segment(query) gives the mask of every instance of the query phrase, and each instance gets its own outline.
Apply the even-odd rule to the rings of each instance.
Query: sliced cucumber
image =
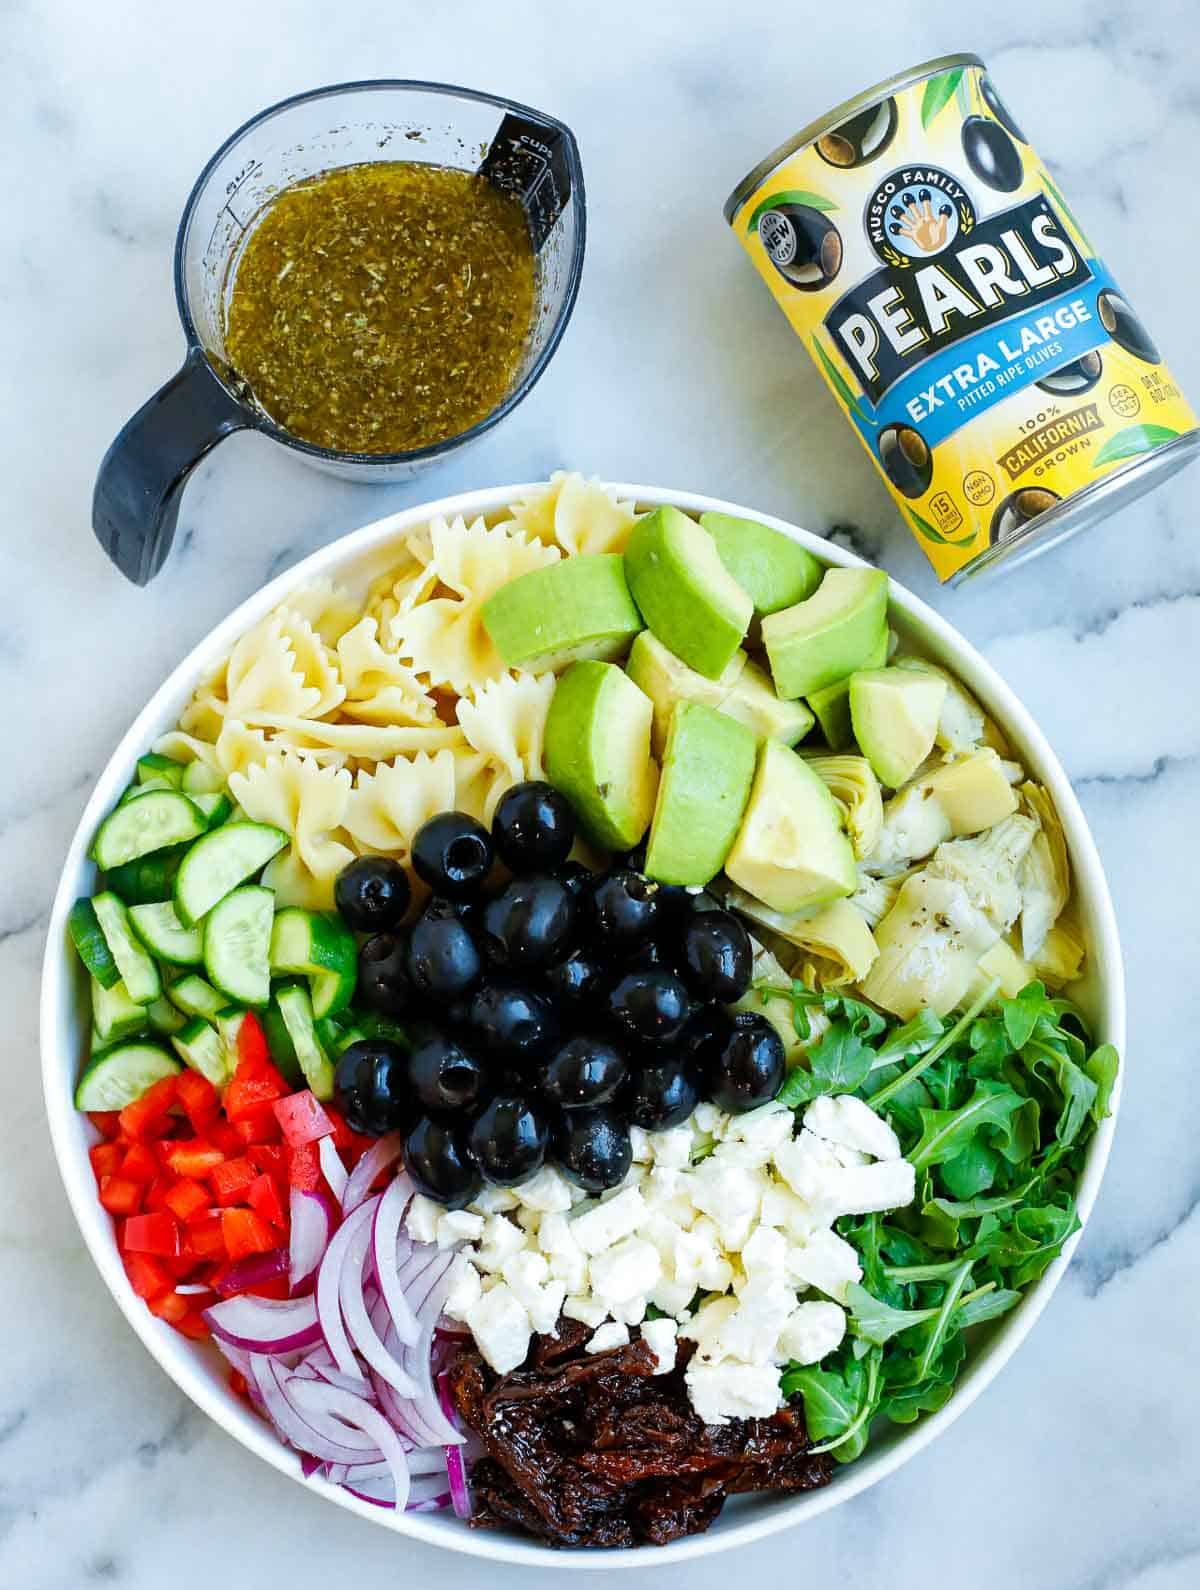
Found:
[[[137,778],[140,784],[146,784],[156,781],[163,781],[176,789],[182,787],[185,770],[185,765],[157,753],[151,752],[140,758],[137,763]]]
[[[224,787],[224,780],[220,774],[203,762],[196,760],[185,765],[183,769],[181,788],[186,794],[193,795],[203,793],[220,792]]]
[[[153,1002],[146,1010],[146,1016],[150,1027],[153,1031],[169,1036],[183,1028],[188,1019],[168,998],[164,997]]]
[[[238,1064],[238,1037],[247,1012],[236,1006],[229,1006],[217,1015],[216,1024],[225,1052],[227,1066],[231,1074]]]
[[[275,896],[272,891],[259,885],[244,885],[230,892],[214,906],[205,919],[203,938],[205,968],[213,985],[230,998],[250,1006],[266,1006],[270,996],[270,955]]]
[[[171,1036],[171,1044],[189,1067],[205,1077],[216,1087],[223,1087],[232,1073],[227,1065],[224,1047],[218,1032],[206,1021],[198,1017],[190,1020],[176,1033]]]
[[[121,974],[112,955],[90,899],[82,898],[75,902],[68,917],[68,931],[82,962],[90,974],[105,988],[111,988],[120,980]]]
[[[311,999],[307,989],[301,984],[291,984],[279,989],[276,1001],[292,1042],[300,1068],[311,1091],[320,1100],[331,1099],[334,1089],[334,1067],[320,1044],[315,1031]]]
[[[187,1016],[198,1016],[212,1022],[228,1006],[228,1000],[202,978],[194,974],[187,974],[169,986],[166,997]]]
[[[230,818],[233,810],[233,802],[229,795],[223,791],[189,794],[189,797],[205,817],[210,831],[224,823]]]
[[[275,827],[254,823],[226,823],[190,847],[181,865],[174,884],[174,900],[179,917],[185,925],[194,925],[233,889],[255,874],[289,842],[287,834]],[[201,814],[196,806],[188,801],[198,818]]]
[[[107,871],[147,854],[200,837],[205,832],[206,820],[189,798],[174,790],[155,790],[117,807],[101,825],[92,846],[91,855],[101,869]]]
[[[203,958],[202,935],[200,928],[185,928],[179,921],[173,905],[170,901],[130,906],[128,916],[134,932],[144,947],[161,960],[173,965],[192,966],[200,964]]]
[[[140,782],[136,782],[127,787],[118,801],[118,806],[123,806],[129,802],[158,791],[173,792],[178,787],[166,779],[157,777]]]
[[[272,1060],[285,1079],[297,1089],[306,1085],[293,1042],[276,1001],[259,1014]]]
[[[107,887],[117,894],[128,904],[155,903],[171,899],[174,881],[187,846],[181,845],[136,859],[124,865],[108,870],[106,876]]]
[[[147,1005],[162,995],[161,975],[153,959],[134,933],[128,909],[115,893],[105,892],[93,897],[92,906],[119,973],[130,995],[138,1004]]]
[[[137,1100],[157,1082],[182,1070],[180,1064],[161,1046],[148,1042],[119,1044],[96,1056],[86,1068],[76,1089],[74,1102],[77,1110],[90,1112],[120,1110]]]
[[[106,988],[93,978],[91,984],[91,990],[94,1028],[102,1043],[111,1044],[145,1031],[148,1023],[147,1009],[131,998],[123,982],[119,981],[110,988]]]
[[[353,935],[336,916],[307,911],[292,906],[276,915],[271,945],[271,967],[274,974],[303,975],[309,978],[314,1017],[319,1019],[332,1015],[349,1004],[354,994],[357,971],[357,945]]]

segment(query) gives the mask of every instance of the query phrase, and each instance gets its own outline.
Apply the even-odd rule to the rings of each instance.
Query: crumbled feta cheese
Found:
[[[437,1224],[436,1238],[438,1247],[443,1249],[448,1248],[461,1241],[471,1242],[478,1238],[483,1232],[485,1222],[482,1216],[463,1210],[442,1211]]]
[[[617,1348],[628,1344],[630,1340],[629,1329],[623,1324],[611,1322],[602,1325],[595,1331],[586,1346],[586,1351],[593,1354]]]
[[[649,1242],[631,1235],[590,1259],[590,1278],[593,1295],[610,1308],[615,1304],[626,1303],[636,1297],[650,1295],[660,1276],[662,1267],[658,1252]]]
[[[693,1318],[679,1326],[679,1335],[696,1342],[699,1350],[706,1350],[717,1338],[723,1326],[738,1309],[737,1299],[729,1295],[709,1299],[703,1303]]]
[[[840,1168],[830,1146],[808,1129],[803,1129],[797,1136],[777,1148],[773,1156],[773,1163],[777,1171],[798,1198],[812,1204],[820,1203],[828,1172]]]
[[[445,1212],[442,1206],[421,1194],[416,1194],[409,1203],[405,1219],[406,1231],[413,1241],[433,1244],[436,1240],[438,1222]]]
[[[677,1356],[677,1325],[673,1319],[659,1318],[645,1323],[641,1325],[641,1335],[650,1347],[656,1359],[656,1367],[654,1373],[658,1375],[669,1373],[674,1369]]]
[[[778,1181],[773,1181],[763,1189],[759,1219],[761,1225],[783,1230],[791,1242],[802,1242],[822,1224],[821,1212],[800,1198],[786,1185]]]
[[[689,1298],[697,1290],[720,1293],[728,1289],[733,1279],[733,1268],[721,1250],[720,1240],[715,1224],[706,1217],[694,1223],[690,1230],[679,1230],[675,1240],[673,1259],[675,1277],[681,1286],[690,1287]]]
[[[609,1311],[594,1299],[583,1295],[568,1295],[565,1299],[562,1312],[567,1318],[575,1320],[592,1328],[602,1325]]]
[[[648,1305],[646,1297],[638,1296],[625,1303],[612,1304],[609,1311],[615,1320],[629,1326],[636,1326],[641,1324],[645,1317]]]
[[[718,1135],[718,1128],[723,1126],[727,1118],[714,1104],[703,1102],[698,1105],[691,1118],[691,1123],[697,1135],[710,1137]]]
[[[543,1216],[538,1232],[538,1244],[541,1251],[547,1256],[551,1275],[563,1283],[569,1293],[581,1293],[586,1285],[587,1273],[587,1261],[574,1236],[571,1224],[562,1212],[552,1211]]]
[[[490,1216],[485,1222],[483,1237],[479,1245],[477,1263],[478,1267],[489,1272],[500,1272],[506,1260],[525,1246],[529,1235],[504,1214]]]
[[[637,1164],[650,1164],[653,1159],[653,1150],[651,1146],[650,1134],[643,1128],[633,1123],[629,1129],[633,1162]]]
[[[530,1235],[536,1235],[542,1217],[540,1211],[531,1207],[521,1206],[515,1213],[513,1217],[524,1232]]]
[[[681,1125],[652,1134],[653,1162],[655,1167],[679,1170],[688,1166],[693,1143],[693,1132],[688,1124]]]
[[[722,1163],[714,1156],[701,1162],[694,1173],[692,1199],[697,1209],[710,1216],[717,1226],[723,1246],[730,1251],[738,1250],[748,1238],[757,1216],[761,1198],[762,1183],[752,1172],[743,1168]]]
[[[692,1406],[699,1417],[707,1424],[727,1424],[731,1418],[766,1418],[777,1412],[781,1401],[778,1369],[772,1364],[762,1365],[723,1363],[711,1367],[693,1362],[688,1367],[686,1381]]]
[[[696,1290],[687,1280],[678,1278],[671,1267],[664,1267],[664,1271],[650,1296],[650,1302],[665,1314],[681,1319],[690,1312],[690,1306]]]
[[[485,1186],[476,1197],[470,1206],[472,1210],[486,1216],[510,1211],[518,1207],[518,1200],[516,1194],[512,1189],[489,1186]]]
[[[732,1117],[715,1152],[715,1159],[753,1169],[767,1165],[771,1160],[775,1150],[791,1139],[794,1127],[794,1118],[791,1111],[784,1106],[769,1104],[739,1116]]]
[[[540,1334],[554,1334],[557,1322],[566,1294],[564,1283],[550,1279],[547,1262],[541,1254],[526,1250],[513,1256],[506,1261],[502,1273],[504,1281],[528,1312],[533,1330]]]
[[[789,1248],[787,1255],[787,1271],[797,1282],[814,1288],[844,1304],[849,1284],[860,1281],[862,1273],[856,1250],[831,1229],[815,1231],[804,1244]]]
[[[572,1207],[570,1183],[552,1166],[544,1166],[535,1176],[514,1190],[516,1197],[524,1208],[544,1213],[566,1211]]]
[[[463,1323],[482,1293],[479,1273],[470,1261],[470,1250],[463,1250],[455,1258],[448,1272],[448,1289],[442,1311],[449,1317]]]
[[[597,1255],[636,1231],[646,1215],[646,1203],[637,1187],[631,1187],[581,1213],[573,1220],[572,1229],[576,1241],[586,1255]]]
[[[747,1276],[751,1278],[761,1275],[771,1279],[780,1277],[785,1273],[787,1242],[779,1231],[760,1225],[754,1231],[742,1249],[740,1256],[742,1266]]]
[[[775,1355],[778,1362],[794,1362],[807,1365],[819,1362],[841,1344],[846,1330],[846,1314],[835,1302],[802,1302],[789,1317],[779,1337]]]
[[[502,1281],[482,1296],[467,1313],[466,1322],[483,1357],[497,1374],[505,1374],[516,1367],[525,1359],[533,1330],[529,1314],[508,1286]]]
[[[895,1209],[910,1204],[915,1196],[915,1171],[908,1161],[902,1159],[871,1163],[858,1167],[838,1167],[825,1173],[819,1202],[831,1219],[850,1214],[858,1215]]]

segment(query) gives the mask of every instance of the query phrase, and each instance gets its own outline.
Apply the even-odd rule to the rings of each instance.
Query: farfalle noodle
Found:
[[[230,793],[251,820],[275,825],[292,836],[292,844],[269,864],[263,880],[276,893],[279,904],[323,910],[332,908],[335,877],[356,855],[343,838],[343,826],[352,790],[352,777],[345,769],[323,768],[313,760],[284,751],[229,777]]]
[[[546,544],[559,546],[567,555],[623,552],[637,515],[633,503],[618,499],[616,493],[595,479],[587,480],[578,472],[555,471],[548,484],[513,505],[511,512],[515,525]]]
[[[343,714],[365,722],[381,725],[404,723],[422,725],[437,722],[436,706],[413,671],[379,644],[377,620],[364,616],[358,623],[344,633],[337,645],[338,663],[346,695],[342,708]]]

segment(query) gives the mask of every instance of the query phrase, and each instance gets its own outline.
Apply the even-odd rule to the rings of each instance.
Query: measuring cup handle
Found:
[[[250,415],[221,385],[203,352],[193,348],[178,373],[162,387],[129,419],[109,448],[99,469],[93,496],[93,530],[107,554],[128,579],[143,586],[161,569],[174,538],[183,489],[193,468],[216,444],[233,432],[253,424]]]

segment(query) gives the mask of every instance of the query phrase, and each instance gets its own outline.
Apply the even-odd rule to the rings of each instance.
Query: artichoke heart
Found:
[[[808,1047],[819,1039],[829,1027],[830,1022],[824,1011],[816,1007],[809,1007],[806,1012],[809,1028],[809,1037],[801,1040],[796,1030],[791,999],[785,995],[770,995],[766,997],[753,985],[766,983],[774,987],[787,988],[792,979],[775,954],[756,937],[752,936],[753,955],[752,968],[752,986],[731,1009],[763,1015],[777,1031],[784,1045],[788,1066],[796,1064]]]
[[[883,801],[878,780],[866,758],[852,755],[822,755],[805,758],[826,784],[843,814],[846,828],[856,859],[860,860],[870,855],[877,845],[883,824]]]
[[[1080,975],[1085,955],[1085,942],[1083,930],[1072,907],[1064,911],[1047,934],[1043,944],[1033,963],[1035,973],[1049,989],[1056,990],[1072,982]]]
[[[982,748],[920,773],[884,805],[881,835],[870,859],[873,865],[883,868],[925,857],[947,839],[969,836],[987,830],[1017,811],[1019,802],[999,756],[991,748]]]
[[[1071,891],[1071,873],[1065,838],[1055,807],[1047,791],[1036,783],[1028,782],[1019,787],[1026,808],[1039,825],[1039,831],[1021,869],[1020,884],[1022,895],[1021,925],[1022,951],[1027,960],[1036,960],[1042,951],[1048,935],[1068,903]]]
[[[969,752],[983,741],[988,721],[978,703],[950,672],[921,657],[905,655],[895,657],[893,665],[898,668],[935,675],[946,682],[947,693],[941,708],[935,742],[945,750],[957,753]]]
[[[860,987],[864,998],[906,1021],[926,1005],[943,1017],[960,1005],[970,988],[979,959],[999,940],[999,932],[984,914],[973,905],[962,883],[921,872],[905,880],[894,906],[875,931],[879,955]]]
[[[732,888],[726,893],[725,904],[770,932],[774,938],[801,951],[793,969],[825,988],[835,988],[861,981],[879,953],[867,919],[848,899],[839,900],[810,914],[788,915],[774,911],[740,889]]]
[[[999,980],[999,993],[1007,998],[1015,998],[1037,975],[1035,968],[1023,959],[1016,947],[1006,939],[1001,939],[979,959],[969,993],[971,997],[981,993],[989,983]]]
[[[1019,873],[1039,830],[1034,819],[1016,813],[977,837],[959,839],[940,845],[926,869],[929,876],[957,882],[963,887],[973,906],[982,911],[1001,933],[1006,932],[1023,910]]]
[[[866,920],[868,925],[873,929],[892,907],[908,871],[890,876],[875,876],[860,866],[858,888],[850,901]]]

